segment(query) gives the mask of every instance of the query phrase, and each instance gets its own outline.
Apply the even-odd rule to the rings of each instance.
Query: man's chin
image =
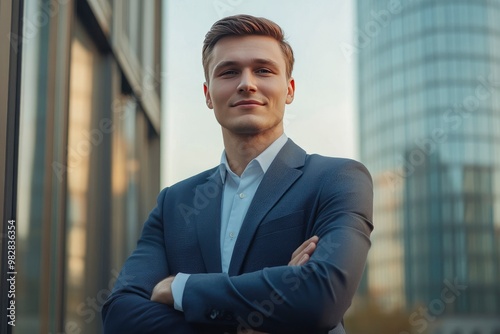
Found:
[[[235,122],[227,124],[222,125],[225,130],[235,135],[244,136],[255,136],[275,133],[283,133],[283,128],[282,123],[279,122],[275,124],[274,123],[260,122],[260,120],[255,118],[251,119],[250,117],[246,119],[240,119],[241,122]]]
[[[239,127],[233,127],[235,128],[228,130],[235,135],[252,137],[257,136],[262,136],[271,135],[274,133],[278,133],[280,134],[284,131],[280,130],[277,126],[272,127],[254,126],[243,126]]]
[[[231,133],[243,135],[255,135],[260,133],[265,130],[266,127],[262,126],[263,125],[256,123],[258,122],[243,122],[241,123],[226,127]]]

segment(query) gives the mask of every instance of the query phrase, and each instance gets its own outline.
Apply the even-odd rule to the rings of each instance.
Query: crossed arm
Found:
[[[182,313],[173,309],[173,298],[171,288],[171,284],[175,276],[170,276],[160,281],[154,288],[150,300],[157,303],[145,303],[144,297],[144,293],[130,292],[123,294],[112,296],[103,307],[104,329],[104,333],[114,333],[121,332],[125,330],[130,333],[181,333],[185,334],[206,333],[222,333],[221,329],[216,329],[212,332],[192,325],[186,322]],[[288,265],[291,266],[299,266],[307,263],[316,249],[319,238],[316,235],[307,240],[295,250]],[[120,277],[123,282],[126,287],[129,274],[121,272],[124,278]],[[237,334],[246,333],[250,328],[238,329]],[[253,330],[252,334],[267,334]],[[129,305],[136,305],[136,308],[130,308]],[[114,316],[106,316],[110,313],[114,313]],[[112,306],[110,301],[114,301]],[[119,301],[120,298],[124,300]],[[119,313],[121,317],[117,316]]]
[[[154,288],[152,293],[151,300],[152,301],[165,304],[173,307],[174,301],[171,286],[174,279],[175,275],[166,278],[159,282]],[[313,236],[297,248],[292,255],[288,266],[296,266],[305,264],[310,258],[316,248],[318,240],[318,236]]]
[[[152,301],[164,304],[173,307],[174,301],[171,286],[175,276],[169,276],[163,280],[158,283],[154,288],[152,293],[151,300]],[[313,236],[297,248],[292,255],[288,266],[297,266],[305,264],[310,258],[316,248],[318,240],[318,236]],[[267,334],[263,332],[254,331],[251,333],[256,334]],[[239,329],[237,334],[244,333],[244,329]]]

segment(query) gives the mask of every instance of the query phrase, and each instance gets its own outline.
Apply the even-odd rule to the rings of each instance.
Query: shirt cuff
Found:
[[[182,304],[182,300],[185,287],[187,281],[190,276],[190,274],[178,273],[172,282],[171,286],[172,294],[174,302],[174,308],[179,311],[183,311]]]

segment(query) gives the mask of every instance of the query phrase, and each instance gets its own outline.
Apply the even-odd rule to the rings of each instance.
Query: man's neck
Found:
[[[256,135],[237,135],[225,133],[223,131],[223,136],[226,156],[229,166],[233,172],[239,176],[242,174],[248,164],[265,150],[276,140],[283,134],[283,130],[279,131],[274,131],[270,133],[263,133]]]

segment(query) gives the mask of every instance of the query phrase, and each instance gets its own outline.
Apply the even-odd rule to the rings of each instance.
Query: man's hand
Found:
[[[154,287],[151,298],[151,301],[153,301],[165,304],[171,306],[175,305],[174,304],[173,296],[171,286],[175,276],[170,276],[161,281]]]
[[[291,266],[296,266],[306,264],[315,250],[319,239],[317,236],[313,236],[297,248],[292,255],[291,260],[288,265]]]

